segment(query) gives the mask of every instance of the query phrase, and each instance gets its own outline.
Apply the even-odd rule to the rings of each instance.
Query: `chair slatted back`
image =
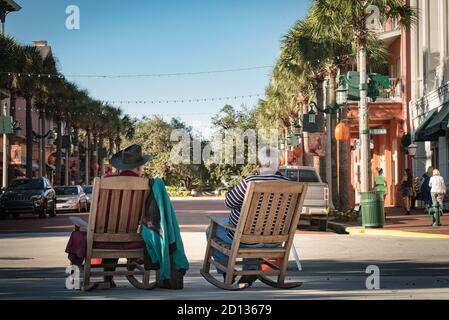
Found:
[[[238,229],[241,233],[240,241],[246,243],[283,242],[288,240],[293,228],[296,230],[297,225],[302,208],[307,186],[296,182],[276,181],[261,181],[257,182],[250,182],[247,191],[242,209],[242,215]]]
[[[89,222],[89,233],[92,237],[94,241],[118,242],[135,241],[141,239],[137,233],[145,207],[145,200],[149,192],[149,184],[148,179],[136,177],[112,177],[103,179],[97,178],[94,182],[92,204]]]

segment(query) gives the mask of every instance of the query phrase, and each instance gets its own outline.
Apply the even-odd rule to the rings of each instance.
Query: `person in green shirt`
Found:
[[[377,175],[374,179],[374,191],[383,194],[384,199],[385,201],[386,196],[388,193],[388,187],[387,183],[386,178],[383,174],[383,170],[382,168],[378,168],[378,177]]]

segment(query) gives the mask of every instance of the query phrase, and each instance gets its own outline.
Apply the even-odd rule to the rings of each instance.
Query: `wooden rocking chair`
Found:
[[[280,181],[268,182],[251,182],[248,186],[238,226],[234,227],[223,223],[221,217],[211,217],[211,225],[203,267],[201,271],[202,276],[210,283],[222,289],[229,290],[239,290],[247,288],[249,284],[231,284],[236,276],[247,275],[257,275],[259,280],[268,285],[276,288],[287,289],[302,286],[301,282],[286,283],[285,280],[290,253],[307,189],[307,185],[297,183]],[[236,232],[231,246],[219,240],[216,236],[217,225]],[[240,248],[241,243],[246,244],[260,243],[267,244],[281,244],[275,248]],[[219,270],[227,274],[224,282],[218,280],[209,273],[212,264]],[[217,250],[229,257],[226,265],[212,259],[213,250]],[[236,267],[249,263],[259,265],[259,269],[249,271],[237,270]],[[262,259],[264,258],[277,258],[282,260],[279,266]],[[262,270],[261,264],[268,264],[273,270]],[[260,260],[241,261],[245,258],[256,258]],[[277,276],[277,281],[270,280],[267,276]]]
[[[89,291],[95,289],[106,289],[111,287],[110,283],[103,282],[91,283],[91,277],[117,276],[126,276],[127,280],[137,289],[152,289],[156,287],[156,282],[150,284],[150,272],[143,267],[145,245],[139,231],[144,210],[145,200],[149,192],[149,184],[148,179],[133,177],[114,177],[104,179],[96,178],[94,182],[91,208],[87,234],[87,251],[84,272],[84,280],[83,291]],[[91,265],[91,258],[112,259],[128,258],[126,264],[109,265],[104,263],[97,265]],[[92,271],[93,268],[115,267],[120,268],[126,267],[126,271]],[[136,276],[142,276],[142,281],[137,280]]]

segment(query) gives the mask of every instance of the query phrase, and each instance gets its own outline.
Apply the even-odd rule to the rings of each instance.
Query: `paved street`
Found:
[[[69,234],[70,226],[65,215],[55,219],[40,220],[26,218],[14,221],[0,221],[0,299],[137,299],[335,299],[449,299],[449,252],[448,241],[443,239],[397,238],[377,236],[351,236],[326,233],[301,232],[296,236],[295,243],[300,255],[303,266],[303,272],[296,271],[294,260],[289,266],[291,279],[304,281],[304,285],[300,289],[280,291],[267,287],[260,283],[246,291],[233,293],[219,290],[205,281],[199,274],[205,248],[205,239],[203,231],[207,223],[206,214],[227,214],[220,201],[175,201],[182,230],[182,234],[191,267],[185,280],[185,291],[168,291],[160,289],[147,292],[135,290],[123,279],[117,279],[118,288],[112,290],[87,293],[65,290],[65,269],[68,263],[64,250]],[[366,275],[365,270],[370,265],[377,265],[380,269],[380,291],[370,291],[365,288]],[[12,233],[19,229],[21,233]]]

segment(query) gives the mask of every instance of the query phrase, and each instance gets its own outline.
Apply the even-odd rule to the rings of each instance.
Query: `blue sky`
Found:
[[[23,8],[21,12],[10,14],[7,20],[6,32],[22,43],[30,43],[34,40],[48,40],[59,61],[61,71],[68,75],[93,74],[98,75],[173,73],[229,69],[273,65],[279,53],[280,39],[296,21],[304,16],[310,4],[309,0],[177,0],[132,0],[128,1],[110,0],[16,0]],[[269,79],[270,68],[250,71],[177,77],[118,79],[69,78],[88,90],[93,97],[103,100],[177,100],[183,98],[206,98],[256,94],[263,94]],[[176,104],[115,104],[132,116],[159,114],[167,118],[177,116],[205,134],[209,134],[210,118],[226,103],[222,101]],[[69,30],[65,27],[66,15],[65,10],[68,5],[76,5],[80,8],[81,30]],[[242,104],[252,106],[257,103],[258,97],[227,101],[238,109]]]

